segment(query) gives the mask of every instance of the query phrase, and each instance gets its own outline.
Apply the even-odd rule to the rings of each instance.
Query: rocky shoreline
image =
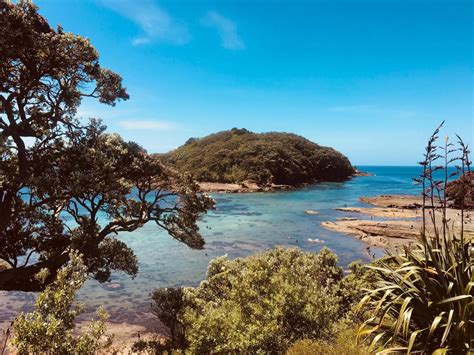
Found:
[[[260,185],[251,181],[247,180],[241,183],[232,183],[210,182],[197,182],[200,188],[201,192],[214,193],[243,193],[266,192],[279,191],[292,190],[321,182],[323,181],[315,181],[308,183],[304,183],[296,185],[278,184],[273,184]],[[373,176],[373,174],[356,170],[356,171],[350,178],[360,177],[367,176]]]
[[[390,249],[403,245],[407,245],[416,241],[420,235],[422,224],[422,200],[421,196],[411,195],[383,195],[375,197],[361,197],[360,201],[371,205],[374,207],[344,207],[335,209],[348,213],[355,213],[365,216],[370,217],[370,219],[347,217],[342,217],[335,221],[322,222],[321,225],[325,228],[330,230],[347,234],[356,237],[371,246],[382,247]],[[456,234],[460,229],[460,210],[451,208],[448,208],[446,212],[448,221],[453,227]],[[464,230],[466,235],[474,235],[474,225],[472,217],[472,213],[465,213]],[[431,221],[431,209],[426,211],[428,233],[434,235],[433,223]],[[438,226],[442,219],[441,211],[435,210],[434,216]],[[373,221],[374,217],[382,220]],[[438,205],[435,200],[435,208]]]
[[[262,186],[252,182],[245,182],[240,184],[228,183],[206,182],[198,182],[199,187],[202,192],[226,193],[241,193],[264,192],[278,191],[285,190],[289,190],[297,188],[289,185],[278,185],[274,184]]]

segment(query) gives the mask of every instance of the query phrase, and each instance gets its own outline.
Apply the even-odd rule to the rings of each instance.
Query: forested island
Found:
[[[473,190],[470,149],[458,135],[454,141],[440,139],[442,123],[429,138],[415,178],[420,196],[374,196],[377,184],[335,184],[338,191],[330,197],[316,187],[318,198],[304,199],[311,190],[266,195],[276,217],[267,220],[256,200],[224,205],[226,200],[203,193],[194,180],[214,184],[254,185],[259,189],[294,187],[318,181],[344,181],[357,173],[347,158],[335,150],[290,133],[253,133],[244,129],[235,129],[188,141],[185,145],[165,155],[152,155],[137,143],[123,139],[97,119],[84,120],[78,112],[83,98],[112,106],[130,98],[121,76],[101,64],[99,54],[89,39],[66,31],[60,26],[52,27],[31,0],[0,1],[0,354],[184,354],[318,354],[357,355],[394,353],[415,354],[472,354],[474,343],[474,232],[472,226]],[[294,208],[300,198],[305,207],[321,207],[321,215],[336,221],[327,226],[354,235],[371,246],[385,238],[398,241],[396,247],[377,258],[355,261],[355,250],[343,235],[317,236],[319,211]],[[144,307],[137,315],[143,318],[148,313],[153,318],[147,334],[122,330],[130,325],[130,307]],[[94,310],[92,289],[105,296],[93,320],[81,313]],[[344,216],[337,218],[329,212],[339,203],[347,201],[356,205],[337,208]],[[212,17],[228,30],[234,26],[214,13]],[[127,280],[147,272],[151,275],[127,286]],[[382,175],[388,182],[382,192],[393,192],[395,182]],[[183,271],[201,276],[199,282],[189,282]],[[349,213],[371,216],[370,221],[356,221]],[[371,196],[355,202],[354,195],[367,190]],[[211,236],[211,217],[222,229]],[[338,239],[343,248],[330,250],[330,242]],[[147,21],[153,17],[142,4]],[[157,10],[155,16],[173,22]],[[351,263],[340,262],[348,253]],[[375,207],[360,207],[360,202],[369,203]],[[76,18],[86,18],[68,9]],[[300,195],[285,200],[282,195]],[[190,269],[179,269],[186,262]],[[206,275],[198,273],[208,266]],[[115,312],[120,318],[108,317]]]
[[[240,191],[252,191],[264,189],[289,188],[320,181],[345,181],[355,174],[355,170],[347,157],[332,148],[318,145],[301,136],[295,134],[279,132],[255,133],[245,129],[233,129],[212,134],[202,138],[191,138],[182,146],[162,156],[165,162],[183,173],[192,173],[193,177],[201,183],[201,187],[206,190],[219,189],[220,184],[230,184],[230,186],[221,186],[222,189],[232,189],[232,185],[237,185]]]

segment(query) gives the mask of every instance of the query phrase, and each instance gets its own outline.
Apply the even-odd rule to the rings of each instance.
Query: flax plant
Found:
[[[423,188],[422,223],[419,242],[414,246],[404,246],[402,250],[388,253],[388,257],[369,267],[375,271],[377,280],[372,289],[364,290],[364,296],[357,307],[357,311],[364,311],[368,318],[359,329],[359,336],[372,336],[372,348],[380,353],[465,354],[474,350],[474,261],[471,255],[473,249],[472,238],[467,236],[463,225],[465,220],[465,210],[462,204],[460,211],[461,228],[454,229],[455,223],[447,218],[447,207],[449,203],[445,193],[448,179],[455,175],[448,172],[448,165],[458,162],[457,173],[463,175],[470,172],[469,150],[467,145],[457,136],[459,148],[454,148],[447,138],[443,146],[437,146],[441,124],[430,137],[423,160],[420,164],[424,170],[417,180]],[[472,186],[465,183],[466,179],[459,179],[463,182],[462,193],[465,197]]]

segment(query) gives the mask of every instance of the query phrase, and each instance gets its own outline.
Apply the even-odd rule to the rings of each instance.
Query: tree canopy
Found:
[[[240,183],[247,180],[263,185],[268,184],[277,184],[296,185],[318,181],[339,181],[348,179],[355,171],[347,157],[332,148],[321,146],[295,134],[272,132],[259,134],[243,129],[235,129],[219,132],[199,139],[191,138],[184,145],[161,158],[182,172],[192,173],[197,180],[207,182]]]
[[[66,32],[60,27],[53,29],[39,13],[36,6],[26,0],[14,4],[2,1],[0,7],[0,258],[7,266],[0,270],[0,290],[38,291],[44,287],[33,276],[45,266],[51,271],[46,284],[54,279],[57,270],[68,261],[68,249],[73,248],[81,253],[90,273],[101,281],[107,280],[112,269],[121,270],[133,275],[137,272],[137,260],[131,249],[115,238],[116,233],[132,231],[151,221],[168,231],[171,236],[194,248],[201,248],[204,243],[196,225],[199,215],[213,206],[213,200],[197,192],[197,185],[169,170],[137,144],[123,141],[118,135],[107,134],[98,119],[85,123],[75,117],[82,99],[88,96],[110,106],[129,98],[119,75],[101,66],[98,53],[86,38]],[[100,215],[107,216],[107,224],[99,223]]]

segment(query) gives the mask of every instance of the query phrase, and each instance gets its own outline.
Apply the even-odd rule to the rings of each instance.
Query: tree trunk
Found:
[[[58,269],[66,263],[69,258],[69,254],[62,254],[57,257],[40,262],[26,267],[18,268],[11,268],[0,271],[0,290],[7,291],[14,291],[37,292],[43,291],[45,287],[55,279]],[[34,276],[43,268],[48,268],[49,273],[44,283],[39,282]]]

